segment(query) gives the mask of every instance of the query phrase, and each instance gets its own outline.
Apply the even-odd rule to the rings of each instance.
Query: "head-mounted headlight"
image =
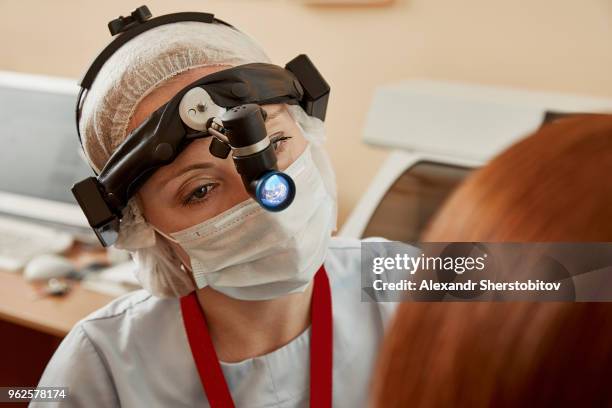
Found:
[[[289,206],[295,194],[295,187],[290,177],[278,171],[275,153],[264,125],[265,113],[259,105],[284,103],[302,106],[308,114],[324,120],[330,89],[326,82],[306,55],[300,55],[288,63],[284,68],[270,64],[257,63],[241,65],[204,76],[183,89],[168,102],[154,112],[128,136],[112,155],[97,177],[91,177],[74,184],[72,191],[103,246],[112,245],[117,238],[122,211],[141,185],[160,167],[171,163],[194,139],[211,136],[210,152],[217,157],[224,158],[230,154],[249,194],[267,210],[279,211]],[[88,88],[106,59],[130,38],[153,27],[179,21],[196,21],[227,24],[206,13],[177,13],[149,20],[150,12],[139,8],[129,17],[122,17],[110,23],[116,32],[123,33],[98,56],[84,77],[77,107],[77,130],[81,107]],[[124,26],[118,28],[118,20],[123,21]]]

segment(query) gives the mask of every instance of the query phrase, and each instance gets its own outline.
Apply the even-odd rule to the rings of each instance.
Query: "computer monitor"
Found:
[[[74,199],[70,190],[73,183],[92,174],[82,155],[75,128],[74,110],[78,86],[75,80],[0,71],[0,140],[2,144],[0,151],[0,213],[44,223],[81,229],[88,229],[87,221]]]

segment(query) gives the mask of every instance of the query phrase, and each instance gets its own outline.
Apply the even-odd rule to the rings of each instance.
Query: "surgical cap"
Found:
[[[256,62],[270,63],[269,59],[263,50],[252,38],[240,31],[224,25],[195,22],[181,22],[159,26],[147,31],[130,40],[120,48],[106,61],[89,90],[82,108],[82,115],[78,125],[81,133],[84,153],[91,167],[99,173],[112,154],[125,139],[129,122],[140,101],[168,79],[190,69],[204,66],[225,65],[233,66]],[[123,211],[118,240],[114,245],[118,248],[128,250],[137,264],[136,275],[143,287],[158,297],[183,296],[196,289],[191,279],[167,240],[160,236],[143,217],[140,206],[135,195]],[[323,124],[319,119],[309,116],[298,106],[289,106],[290,112],[312,145],[313,156],[330,194],[336,199],[335,177],[328,157],[322,147],[324,136]]]

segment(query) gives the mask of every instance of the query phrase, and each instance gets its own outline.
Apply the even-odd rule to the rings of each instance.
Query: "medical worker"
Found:
[[[39,386],[68,387],[69,398],[58,405],[69,407],[305,407],[357,407],[365,405],[372,366],[392,304],[360,302],[360,240],[331,237],[336,227],[336,193],[334,175],[323,145],[324,130],[322,121],[308,114],[298,105],[268,103],[261,106],[267,112],[265,125],[278,158],[278,168],[292,177],[298,191],[290,207],[278,213],[266,211],[249,196],[231,158],[221,159],[210,154],[211,137],[194,140],[172,163],[158,168],[136,192],[123,212],[116,247],[130,251],[137,265],[137,277],[145,288],[114,301],[79,322],[64,339],[43,374]],[[255,40],[233,27],[216,22],[178,22],[161,25],[134,36],[105,61],[87,94],[78,123],[85,155],[98,174],[129,134],[137,129],[149,116],[195,80],[249,63],[271,63]]]

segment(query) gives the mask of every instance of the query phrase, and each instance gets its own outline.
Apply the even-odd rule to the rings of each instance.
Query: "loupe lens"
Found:
[[[272,171],[267,173],[261,178],[257,184],[255,195],[256,200],[266,209],[270,211],[280,211],[288,207],[292,202],[295,196],[295,185],[292,179],[287,174],[276,171]]]

